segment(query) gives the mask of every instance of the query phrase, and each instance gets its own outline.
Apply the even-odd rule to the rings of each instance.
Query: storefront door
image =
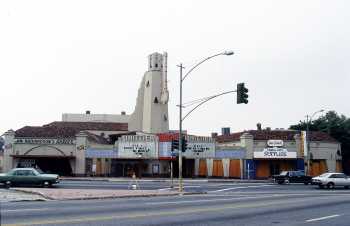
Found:
[[[275,175],[281,174],[280,173],[280,164],[277,162],[270,162],[270,176]]]

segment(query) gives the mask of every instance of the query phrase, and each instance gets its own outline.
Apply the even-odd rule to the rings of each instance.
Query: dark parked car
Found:
[[[311,176],[306,176],[303,171],[283,171],[278,175],[274,175],[273,177],[274,181],[280,184],[287,183],[285,184],[292,183],[298,183],[311,184],[312,178]]]
[[[45,187],[50,187],[52,184],[59,183],[59,175],[55,174],[45,174],[39,173],[36,169],[32,168],[16,168],[11,170],[7,173],[1,173],[0,176],[0,183],[3,183],[7,188],[13,185],[39,185]]]

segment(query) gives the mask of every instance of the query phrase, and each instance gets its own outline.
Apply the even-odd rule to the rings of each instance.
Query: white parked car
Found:
[[[350,177],[349,177],[343,173],[325,173],[321,175],[316,177],[313,177],[312,180],[312,184],[317,185],[321,188],[327,187],[328,188],[334,188],[337,186],[341,186],[347,188],[349,188],[350,186]]]

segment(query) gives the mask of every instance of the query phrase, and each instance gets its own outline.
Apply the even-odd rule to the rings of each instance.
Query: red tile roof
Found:
[[[75,135],[81,131],[89,130],[100,131],[128,131],[128,123],[112,123],[90,122],[57,122],[53,122],[49,124],[37,127],[30,126],[26,126],[16,131],[15,134],[16,137],[39,137],[48,138],[46,137],[55,138],[60,138],[75,137]]]
[[[248,133],[254,136],[254,140],[271,140],[273,139],[289,141],[293,141],[296,134],[300,134],[300,131],[290,130],[270,130],[272,131],[264,130],[251,130],[247,131],[234,133],[232,133],[228,135],[221,135],[216,137],[217,142],[221,143],[226,142],[239,141],[242,134],[244,133]],[[331,136],[324,132],[314,131],[311,132],[310,141],[314,141],[337,142],[339,142],[338,141],[331,137]]]
[[[88,140],[91,142],[97,143],[100,144],[111,144],[111,142],[107,139],[105,137],[94,134],[89,132],[85,132],[87,135]]]

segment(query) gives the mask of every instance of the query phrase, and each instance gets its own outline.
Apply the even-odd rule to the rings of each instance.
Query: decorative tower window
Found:
[[[146,86],[147,87],[151,86],[150,85],[149,81],[147,81]]]
[[[157,96],[156,98],[155,96],[154,103],[159,103]]]
[[[166,121],[168,120],[167,115],[164,114],[163,118],[165,122]]]

